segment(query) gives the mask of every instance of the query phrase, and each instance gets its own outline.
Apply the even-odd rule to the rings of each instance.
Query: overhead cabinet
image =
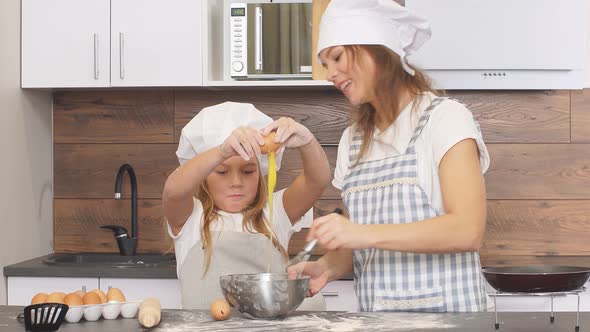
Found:
[[[110,0],[22,0],[21,86],[28,88],[63,87],[109,87],[110,81]]]
[[[98,87],[189,86],[202,86],[202,1],[189,0],[22,0],[22,88]]]

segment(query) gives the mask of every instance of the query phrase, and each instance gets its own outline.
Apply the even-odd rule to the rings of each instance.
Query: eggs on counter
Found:
[[[54,303],[60,303],[68,305],[69,309],[65,318],[67,322],[78,322],[83,316],[88,321],[97,321],[101,316],[105,319],[115,319],[120,315],[125,318],[131,318],[136,316],[140,301],[133,301],[127,302],[125,296],[121,290],[117,288],[110,288],[106,294],[101,289],[95,289],[86,293],[81,290],[66,294],[62,292],[54,292],[49,294],[43,293],[36,294],[31,300],[31,304]]]
[[[220,321],[228,319],[231,314],[231,309],[229,303],[224,300],[221,299],[213,301],[210,308],[210,314],[215,320]]]

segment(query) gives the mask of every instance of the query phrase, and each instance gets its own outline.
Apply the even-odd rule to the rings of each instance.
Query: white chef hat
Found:
[[[317,51],[318,55],[323,49],[334,46],[347,45],[384,45],[399,55],[404,68],[409,74],[414,75],[414,71],[408,66],[406,57],[417,51],[431,36],[430,24],[427,20],[413,13],[393,0],[332,0],[326,9],[321,19]]]
[[[241,126],[246,126],[261,130],[274,120],[258,110],[251,104],[247,103],[225,102],[224,103],[204,108],[182,129],[180,140],[176,154],[181,165],[195,156],[223,143],[233,130]],[[268,171],[268,155],[260,155],[258,158],[262,175],[266,175]],[[275,157],[277,171],[281,166],[282,152]]]

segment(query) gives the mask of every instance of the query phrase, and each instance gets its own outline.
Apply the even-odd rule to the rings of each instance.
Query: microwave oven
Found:
[[[226,13],[230,18],[224,22],[229,22],[226,39],[229,44],[229,59],[230,77],[239,80],[287,79],[310,79],[312,72],[312,0],[299,0],[297,1],[282,2],[244,1],[240,2],[230,1]]]

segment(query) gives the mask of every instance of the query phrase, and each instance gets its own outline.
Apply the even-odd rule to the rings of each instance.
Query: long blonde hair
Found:
[[[275,233],[270,227],[264,212],[267,202],[267,194],[266,183],[262,174],[259,178],[256,197],[251,204],[242,211],[243,217],[243,229],[251,233],[259,233],[264,235],[268,238],[272,238],[272,243],[280,252],[285,261],[289,258],[285,248],[279,242]],[[219,215],[219,211],[208,191],[206,181],[203,181],[200,190],[195,197],[202,203],[203,209],[203,226],[201,229],[201,238],[205,255],[205,267],[203,277],[207,274],[211,261],[213,249],[212,247],[211,224]]]
[[[388,124],[392,124],[397,118],[400,112],[400,104],[399,100],[402,93],[406,88],[414,102],[413,112],[418,105],[420,95],[426,92],[432,92],[436,94],[443,93],[432,88],[430,79],[423,73],[412,66],[409,66],[415,71],[415,75],[413,76],[406,72],[403,67],[399,56],[388,48],[381,45],[344,45],[346,54],[352,60],[351,64],[355,62],[359,64],[359,54],[361,49],[365,50],[375,63],[377,71],[374,83],[375,96],[379,105],[391,111],[385,114],[384,120]],[[357,164],[367,152],[375,130],[377,110],[370,103],[366,103],[359,106],[353,113],[353,122],[355,129],[361,133],[363,138],[361,148],[357,160]]]

